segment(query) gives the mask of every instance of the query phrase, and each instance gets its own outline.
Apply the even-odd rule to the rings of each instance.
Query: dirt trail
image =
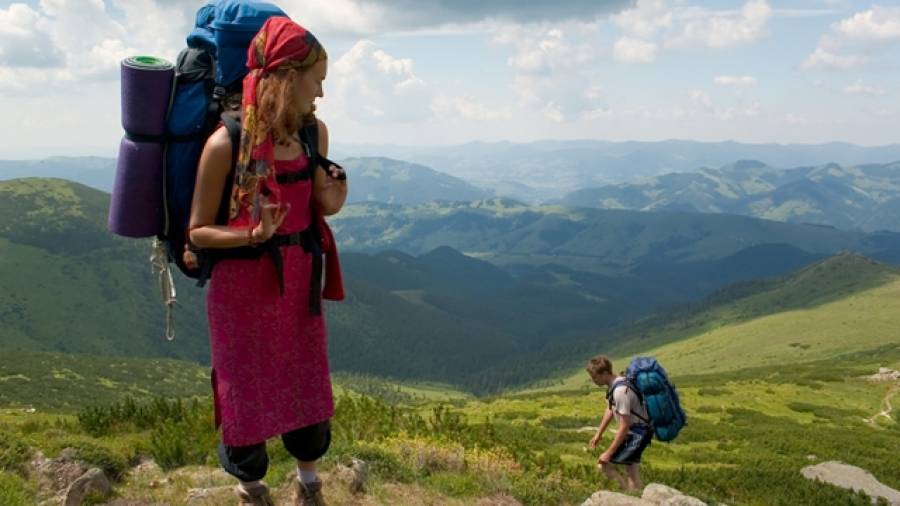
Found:
[[[865,419],[866,422],[878,428],[877,419],[881,417],[884,417],[891,422],[895,422],[891,416],[893,408],[891,400],[900,390],[900,386],[896,385],[888,391],[882,402],[883,410],[870,417]]]

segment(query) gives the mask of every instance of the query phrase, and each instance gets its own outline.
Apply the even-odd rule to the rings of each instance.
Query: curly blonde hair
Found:
[[[325,51],[320,50],[317,58],[308,65],[300,68],[293,67],[277,70],[266,75],[260,80],[257,91],[259,129],[270,128],[275,142],[283,145],[297,133],[302,126],[316,121],[314,105],[312,111],[305,112],[301,109],[302,105],[297,101],[295,90],[304,72],[308,71],[314,64],[327,58]]]

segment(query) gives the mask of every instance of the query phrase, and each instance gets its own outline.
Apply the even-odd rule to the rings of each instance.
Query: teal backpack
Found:
[[[609,389],[607,395],[608,404],[612,406],[613,394],[616,389],[623,386],[632,390],[645,407],[650,420],[645,420],[652,428],[657,439],[664,442],[674,441],[680,431],[687,423],[687,417],[683,409],[676,389],[669,379],[666,372],[654,357],[635,357],[627,368],[624,380],[615,382]],[[634,414],[643,420],[642,416]]]

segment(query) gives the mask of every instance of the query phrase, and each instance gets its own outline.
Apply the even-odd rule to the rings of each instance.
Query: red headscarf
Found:
[[[316,38],[301,26],[286,17],[272,17],[266,21],[249,46],[247,65],[250,71],[243,81],[242,114],[242,130],[231,202],[231,220],[241,220],[241,211],[246,210],[249,215],[249,225],[254,226],[259,222],[261,209],[260,205],[261,195],[265,194],[270,202],[277,203],[281,196],[274,172],[274,142],[271,126],[259,121],[257,106],[257,91],[260,80],[268,73],[289,68],[303,69],[310,67],[325,56],[325,51]]]

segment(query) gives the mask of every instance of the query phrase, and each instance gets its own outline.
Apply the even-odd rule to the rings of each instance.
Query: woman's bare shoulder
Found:
[[[208,138],[204,148],[201,160],[201,165],[206,165],[223,172],[230,171],[232,154],[232,145],[230,137],[226,128],[219,128]]]

